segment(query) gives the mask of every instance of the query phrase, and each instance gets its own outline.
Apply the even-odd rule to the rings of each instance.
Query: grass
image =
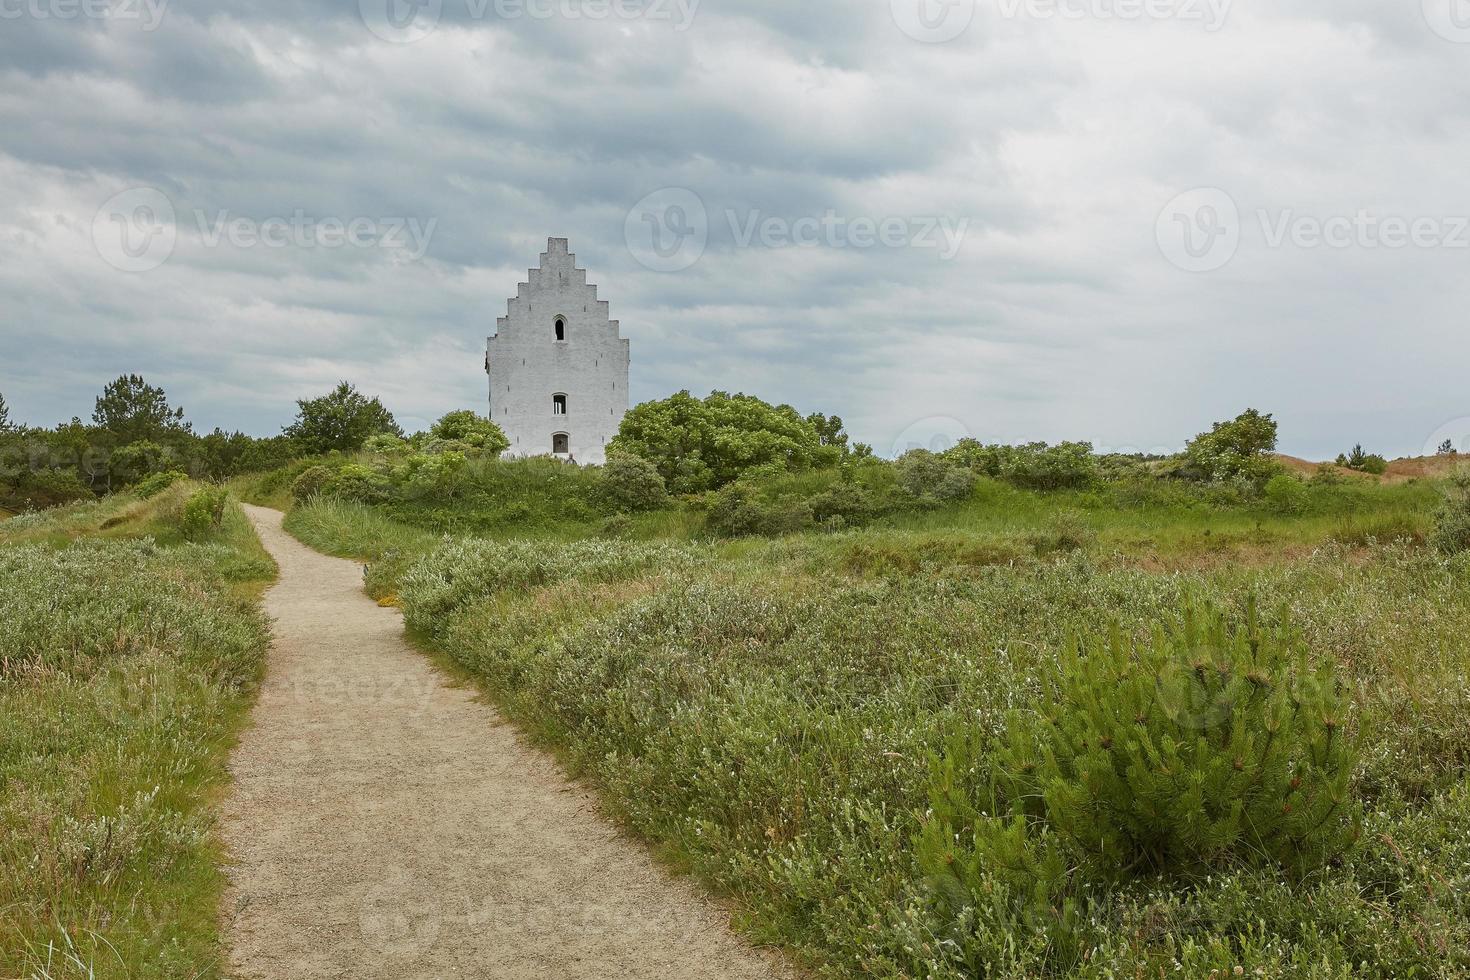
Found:
[[[1418,545],[1439,492],[1422,484],[1315,489],[1304,514],[1273,514],[1256,505],[1174,500],[1110,503],[1114,494],[1032,493],[986,483],[965,504],[895,517],[865,530],[695,545],[682,508],[634,519],[632,537],[673,539],[655,552],[638,542],[495,544],[425,534],[370,506],[315,503],[294,512],[288,526],[313,545],[374,561],[374,589],[401,601],[415,636],[474,676],[513,720],[597,786],[610,809],[631,829],[732,900],[755,940],[783,945],[820,976],[1199,976],[1402,977],[1470,974],[1470,728],[1469,557],[1446,558]],[[914,857],[939,759],[956,737],[977,742],[981,783],[1008,712],[1033,708],[1068,636],[1119,626],[1139,637],[1174,616],[1186,596],[1214,601],[1238,622],[1251,595],[1271,617],[1289,616],[1316,661],[1333,663],[1351,691],[1351,728],[1364,746],[1352,785],[1363,834],[1341,862],[1296,881],[1274,870],[1239,866],[1188,883],[1153,877],[1085,888],[1085,915],[1063,935],[1046,910],[1018,913],[1002,878],[987,879],[993,898],[955,912],[936,900]]]
[[[197,541],[186,541],[176,523],[191,486],[181,485],[146,503],[125,495],[0,522],[0,717],[0,976],[169,978],[222,976],[223,961],[217,914],[223,881],[212,805],[226,783],[226,757],[261,675],[269,633],[255,598],[276,572],[238,508],[230,507],[221,526]]]

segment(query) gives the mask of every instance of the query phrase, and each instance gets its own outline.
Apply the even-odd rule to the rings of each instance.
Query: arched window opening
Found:
[[[552,450],[554,454],[569,454],[569,438],[568,434],[562,433],[553,434],[553,445]]]
[[[555,339],[558,341],[566,341],[566,326],[564,318],[558,317],[555,322]]]
[[[567,414],[567,396],[564,394],[555,394],[553,397],[553,414],[559,416],[563,416]]]

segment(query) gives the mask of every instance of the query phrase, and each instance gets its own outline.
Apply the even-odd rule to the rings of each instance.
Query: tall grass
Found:
[[[1467,635],[1470,611],[1466,564],[1407,547],[1378,548],[1365,561],[1330,546],[1305,561],[1162,575],[1127,566],[1101,567],[1081,555],[982,568],[960,577],[944,562],[885,578],[812,575],[811,555],[795,562],[789,545],[672,571],[657,564],[613,581],[551,573],[577,561],[564,549],[542,544],[515,560],[544,563],[546,573],[480,576],[463,548],[441,548],[407,572],[403,602],[442,649],[478,675],[512,716],[594,779],[622,819],[744,905],[744,925],[760,938],[792,947],[823,975],[946,976],[1056,974],[1049,950],[997,908],[968,909],[957,921],[941,914],[913,860],[913,842],[926,810],[934,758],[957,736],[992,743],[1010,710],[1031,706],[1066,637],[1117,622],[1139,635],[1173,613],[1186,594],[1211,599],[1239,617],[1250,594],[1269,610],[1287,605],[1318,658],[1332,660],[1355,692],[1353,721],[1370,747],[1356,775],[1356,792],[1370,809],[1364,839],[1342,864],[1299,883],[1247,866],[1183,890],[1147,880],[1093,893],[1080,935],[1084,976],[1184,975],[1357,976],[1447,975],[1470,970],[1470,841],[1458,829],[1470,816]]]
[[[185,543],[171,516],[185,490],[146,504],[123,496],[0,523],[0,904],[0,976],[170,978],[220,976],[222,959],[217,917],[222,878],[211,802],[225,782],[227,751],[261,673],[269,635],[254,595],[275,570],[237,509],[202,543]]]

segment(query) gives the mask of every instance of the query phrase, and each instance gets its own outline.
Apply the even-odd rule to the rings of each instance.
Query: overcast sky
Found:
[[[634,401],[720,387],[839,415],[880,451],[968,434],[990,441],[1086,439],[1105,449],[1174,449],[1211,422],[1253,406],[1278,416],[1285,451],[1322,458],[1361,443],[1396,456],[1449,436],[1470,450],[1467,307],[1470,280],[1470,0],[586,0],[252,0],[224,5],[174,0],[0,0],[0,389],[18,420],[45,425],[89,412],[104,381],[132,371],[163,387],[197,425],[273,434],[294,415],[294,401],[347,379],[380,396],[411,430],[453,408],[485,408],[484,339],[550,236],[566,237],[632,343]]]

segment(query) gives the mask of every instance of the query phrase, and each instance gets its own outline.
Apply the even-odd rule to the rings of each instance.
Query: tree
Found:
[[[371,436],[385,433],[401,437],[403,433],[392,415],[376,397],[370,399],[360,393],[348,382],[342,381],[334,390],[318,398],[298,400],[299,413],[296,420],[284,429],[284,434],[297,442],[305,454],[323,454],[334,450],[352,452],[360,449]]]
[[[608,448],[610,454],[621,452],[648,460],[656,467],[672,493],[696,493],[725,486],[753,468],[769,466],[790,470],[837,464],[844,453],[837,446],[824,445],[818,429],[789,405],[774,406],[753,396],[715,391],[703,400],[694,397],[686,390],[663,400],[643,403],[628,413]]]
[[[103,393],[96,400],[92,421],[109,434],[114,445],[123,445],[145,441],[167,443],[171,438],[192,433],[191,425],[183,419],[183,408],[172,408],[163,389],[149,385],[139,375],[126,375],[105,386]]]
[[[1350,454],[1340,454],[1338,458],[1338,465],[1352,470],[1379,475],[1387,471],[1387,462],[1385,458],[1379,455],[1366,453],[1361,444],[1356,444]]]
[[[1189,443],[1184,454],[1184,459],[1189,475],[1208,480],[1223,480],[1242,477],[1259,484],[1273,476],[1276,470],[1268,456],[1277,446],[1278,425],[1270,414],[1263,414],[1253,408],[1248,410],[1232,420],[1216,423],[1210,432],[1201,434]]]
[[[1443,456],[1456,454],[1455,446],[1452,440],[1446,438],[1439,446],[1437,450],[1437,455]],[[3,399],[0,399],[0,408],[3,408]]]
[[[9,418],[9,412],[8,407],[2,394],[0,394],[0,432],[10,431],[12,428]]]
[[[605,508],[613,512],[634,512],[658,509],[667,502],[667,493],[664,479],[653,464],[640,458],[623,454],[615,454],[608,459],[599,476],[597,494]]]
[[[433,439],[459,442],[493,456],[498,456],[511,446],[509,440],[499,425],[473,411],[462,410],[446,414],[431,427],[430,434]]]

